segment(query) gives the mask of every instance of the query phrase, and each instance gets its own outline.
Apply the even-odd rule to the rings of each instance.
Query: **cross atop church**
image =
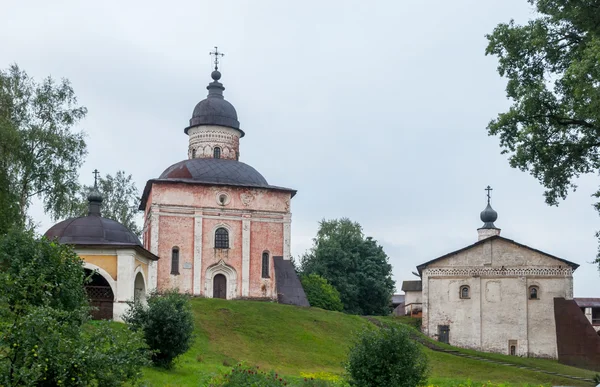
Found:
[[[494,189],[492,188],[488,185],[486,189],[484,189],[488,192],[487,193],[488,204],[490,204],[491,195],[491,191]]]
[[[94,176],[95,176],[94,179],[94,187],[97,187],[97,180],[98,178],[99,172],[96,168],[93,172]]]
[[[213,56],[214,54],[215,59],[214,57],[215,70],[218,70],[219,58],[224,56],[224,53],[218,52],[218,48],[216,45],[214,48],[214,52],[209,52],[209,55]]]

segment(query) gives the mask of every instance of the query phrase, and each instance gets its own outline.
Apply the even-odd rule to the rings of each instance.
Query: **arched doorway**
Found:
[[[144,304],[146,303],[146,289],[145,282],[143,276],[141,272],[138,272],[135,278],[134,285],[134,301],[136,302],[140,302]]]
[[[85,270],[87,276],[91,275],[91,282],[85,285],[85,289],[89,300],[90,305],[92,308],[91,314],[93,319],[97,320],[104,319],[113,319],[113,309],[114,295],[110,285],[105,278],[101,275],[86,268]]]
[[[227,280],[224,274],[216,274],[213,279],[213,298],[219,298],[226,299],[227,297]]]

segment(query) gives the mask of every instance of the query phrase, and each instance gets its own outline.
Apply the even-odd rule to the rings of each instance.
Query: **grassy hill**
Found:
[[[266,369],[271,369],[289,377],[302,377],[308,375],[324,378],[335,378],[342,374],[344,360],[353,335],[363,329],[379,329],[365,318],[313,308],[300,308],[272,303],[245,301],[231,301],[198,298],[191,300],[196,324],[194,345],[178,362],[174,369],[168,371],[151,368],[146,369],[144,375],[147,386],[200,386],[207,382],[213,375],[227,371],[233,365],[240,361]],[[471,380],[475,385],[487,382],[512,384],[589,386],[590,384],[518,368],[505,366],[425,349],[431,364],[430,384],[441,386],[451,386]],[[560,369],[560,373],[591,378],[595,373],[561,365],[554,361],[535,359],[520,359],[519,361],[533,361],[538,369]],[[479,354],[483,356],[501,357],[514,360],[518,358],[499,355]],[[400,323],[395,319],[387,318],[386,323]]]

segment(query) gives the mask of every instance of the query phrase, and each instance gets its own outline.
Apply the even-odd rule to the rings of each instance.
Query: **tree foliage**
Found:
[[[383,386],[414,387],[424,385],[427,379],[428,362],[426,356],[416,342],[411,339],[407,327],[393,326],[375,330],[365,330],[358,336],[350,350],[345,368],[350,377],[352,385],[360,387],[376,387]]]
[[[142,331],[146,342],[153,352],[152,359],[155,365],[166,368],[171,368],[175,359],[180,355],[186,352],[191,346],[193,339],[194,320],[188,295],[178,293],[177,289],[161,292],[154,292],[148,297],[147,306],[140,302],[132,303],[129,311],[124,317],[125,322],[135,331]]]
[[[113,176],[108,174],[104,177],[100,176],[98,179],[98,189],[103,198],[101,212],[103,217],[117,221],[122,224],[139,237],[142,232],[141,228],[136,221],[136,217],[139,212],[138,208],[140,201],[138,190],[132,178],[132,175],[126,175],[124,171],[120,170]],[[80,191],[78,200],[74,206],[72,216],[83,216],[87,214],[88,210],[88,195],[93,186],[86,185]]]
[[[147,363],[147,355],[142,337],[104,323],[98,324],[92,330],[88,325],[89,308],[83,286],[86,278],[81,259],[67,246],[43,239],[35,239],[31,233],[13,230],[0,237],[0,386],[86,386],[91,385],[116,386],[139,378],[141,366]]]
[[[507,112],[501,113],[488,126],[489,135],[499,135],[503,153],[509,153],[511,166],[531,173],[545,188],[545,200],[550,205],[557,205],[560,199],[565,199],[569,191],[576,188],[574,180],[582,174],[599,172],[600,164],[600,5],[599,1],[567,0],[528,0],[537,9],[537,17],[524,25],[518,25],[512,20],[508,23],[499,24],[486,38],[490,41],[485,54],[497,56],[499,60],[498,73],[508,79],[506,90],[508,98],[514,102]],[[600,189],[593,195],[600,199]],[[600,212],[600,202],[594,206]]]
[[[324,278],[316,274],[310,274],[301,276],[301,282],[305,293],[311,306],[334,311],[342,311],[344,306],[341,301],[339,292]]]
[[[27,219],[27,211],[34,197],[40,197],[46,212],[56,219],[70,213],[73,202],[71,198],[75,196],[79,189],[77,170],[81,164],[86,153],[86,146],[83,133],[72,131],[73,127],[87,114],[86,107],[78,106],[74,91],[67,80],[56,81],[49,77],[38,83],[15,65],[8,69],[0,72],[0,142],[0,161],[2,168],[0,175],[0,200],[6,198],[8,203],[16,204],[18,215],[17,220],[24,224]],[[0,223],[6,215],[2,213]]]
[[[304,275],[316,274],[324,278],[339,291],[345,312],[353,314],[368,315],[384,315],[389,314],[389,307],[394,288],[394,282],[392,278],[392,268],[382,247],[370,237],[365,237],[359,224],[345,218],[337,220],[321,221],[317,236],[313,240],[313,247],[301,257],[301,270]]]

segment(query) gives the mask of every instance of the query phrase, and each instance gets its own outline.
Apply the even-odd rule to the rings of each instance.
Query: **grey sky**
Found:
[[[81,103],[90,109],[80,127],[87,132],[89,155],[81,170],[82,183],[91,184],[93,168],[111,174],[120,169],[132,174],[141,192],[147,179],[156,177],[168,166],[187,157],[187,136],[183,133],[196,103],[205,97],[211,67],[208,52],[216,45],[226,53],[221,66],[226,98],[235,105],[245,136],[241,141],[241,160],[259,170],[271,184],[292,187],[299,191],[293,202],[292,254],[299,257],[310,245],[321,219],[348,217],[362,224],[365,232],[381,242],[391,259],[398,290],[402,280],[411,279],[416,265],[476,241],[480,212],[485,206],[485,185],[493,185],[493,204],[503,236],[581,264],[575,275],[575,296],[600,297],[598,272],[592,262],[596,253],[595,230],[600,228],[590,195],[599,184],[594,175],[579,180],[579,189],[557,208],[544,205],[543,189],[531,175],[510,168],[495,139],[488,136],[485,128],[489,120],[509,106],[504,90],[505,83],[496,72],[496,58],[483,56],[487,41],[484,35],[511,18],[523,23],[534,14],[526,0],[388,1],[273,1],[104,1],[4,1],[0,28],[0,69],[16,63],[37,79],[49,75],[69,78]],[[52,224],[37,207],[32,210],[44,230]]]

